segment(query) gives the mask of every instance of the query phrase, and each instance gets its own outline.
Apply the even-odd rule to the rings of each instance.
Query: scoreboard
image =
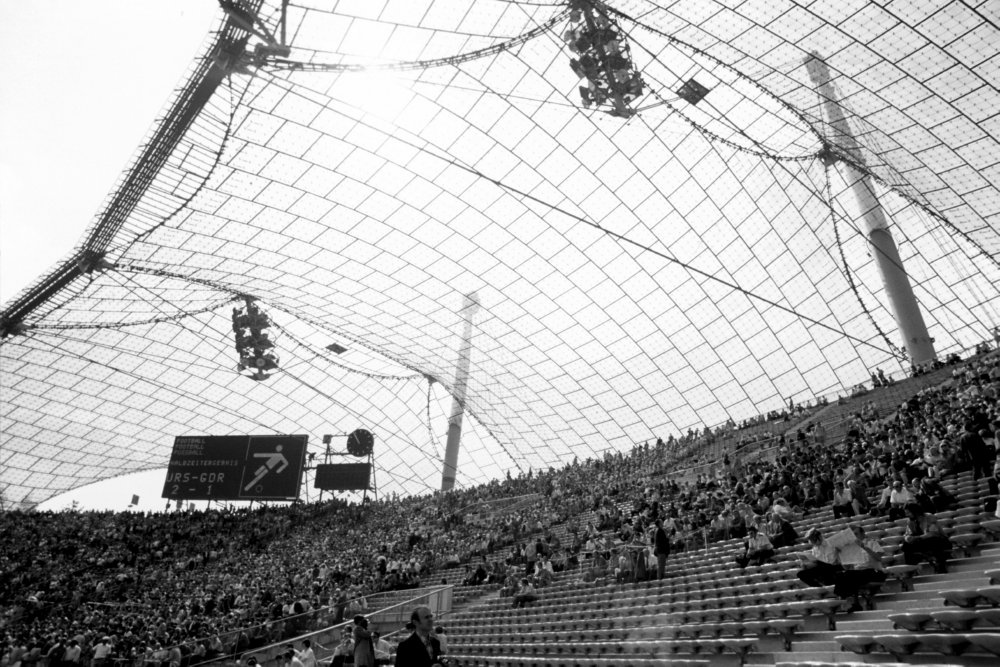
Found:
[[[306,451],[308,435],[264,435],[256,436],[176,436],[168,467],[162,498],[192,500],[293,500],[298,498]]]
[[[371,488],[370,483],[371,466],[367,463],[354,463],[350,464],[321,464],[316,466],[316,472],[314,482],[314,487],[321,490],[339,491],[344,490],[367,490]]]

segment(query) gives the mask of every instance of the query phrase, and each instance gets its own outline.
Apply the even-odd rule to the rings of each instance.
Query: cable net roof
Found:
[[[9,334],[0,345],[0,480],[7,500],[27,507],[94,480],[165,465],[177,434],[310,433],[314,452],[322,435],[367,427],[376,434],[377,481],[382,492],[420,493],[437,487],[467,300],[476,297],[459,486],[632,446],[647,439],[749,417],[863,382],[872,368],[908,369],[843,165],[872,177],[938,353],[968,349],[997,326],[1000,240],[1000,13],[995,3],[750,0],[746,2],[614,0],[603,7],[624,35],[646,87],[627,119],[582,106],[564,35],[571,13],[564,3],[487,0],[297,1],[287,7],[287,57],[239,58],[262,41],[220,11],[220,24],[72,256],[4,307]],[[280,370],[259,383],[237,372],[230,313],[243,295],[253,297],[272,319]],[[811,57],[824,62],[845,124],[832,124],[806,62]],[[258,15],[273,34],[280,32],[280,2],[265,2]],[[710,91],[694,105],[677,93],[692,78]]]

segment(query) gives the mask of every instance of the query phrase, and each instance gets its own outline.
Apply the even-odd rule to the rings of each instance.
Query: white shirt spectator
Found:
[[[111,652],[111,644],[103,640],[94,646],[94,660],[102,660],[107,659]]]
[[[914,501],[914,497],[907,487],[903,486],[898,487],[893,487],[893,488],[890,494],[890,505],[904,506]]]
[[[869,538],[861,542],[856,542],[843,546],[839,551],[839,555],[840,563],[845,566],[850,566],[859,569],[884,569],[880,558],[884,551],[877,540]],[[878,555],[878,558],[873,557],[866,549]]]
[[[317,662],[315,654],[311,647],[308,647],[303,650],[298,652],[298,657],[304,667],[317,667]]]
[[[832,565],[837,563],[838,557],[837,550],[833,547],[831,547],[825,540],[822,542],[812,547],[809,552],[815,560],[823,562]]]
[[[374,645],[374,655],[377,660],[389,660],[393,650],[391,644],[385,639],[380,637]]]

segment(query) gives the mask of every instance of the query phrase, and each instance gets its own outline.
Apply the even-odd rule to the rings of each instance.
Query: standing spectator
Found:
[[[990,473],[991,455],[993,454],[983,438],[977,430],[975,422],[970,420],[965,423],[963,433],[959,441],[959,448],[968,459],[972,467],[974,480],[978,480],[981,477],[988,477]]]
[[[79,667],[81,660],[81,656],[82,650],[77,639],[71,639],[68,646],[65,651],[63,658],[63,664],[67,667]],[[179,660],[177,667],[179,667]]]
[[[433,615],[430,609],[424,605],[415,609],[411,615],[411,621],[414,626],[414,632],[399,644],[396,652],[395,667],[440,667],[439,659],[442,654],[439,640],[432,636],[433,624]]]
[[[813,436],[816,444],[822,448],[826,442],[826,430],[821,421],[817,421],[814,426],[813,431]]]
[[[657,560],[657,579],[662,580],[665,575],[665,565],[670,553],[670,535],[665,531],[663,519],[657,519],[655,523],[656,528],[652,537],[653,552]]]
[[[47,667],[62,667],[64,657],[66,650],[66,646],[61,638],[56,640],[45,655]]]
[[[526,568],[526,574],[530,575],[534,573],[535,565],[538,555],[536,542],[532,540],[528,540],[525,550]]]
[[[99,642],[94,646],[93,653],[93,659],[92,663],[93,667],[104,667],[109,661],[109,657],[111,653],[111,642],[110,637],[103,636]]]
[[[354,616],[353,636],[354,644],[354,661],[355,667],[374,667],[375,662],[374,651],[371,632],[367,629],[369,624],[367,618],[361,615]]]

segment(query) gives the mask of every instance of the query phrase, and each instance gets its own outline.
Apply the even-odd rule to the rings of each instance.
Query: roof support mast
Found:
[[[911,363],[918,366],[936,359],[936,353],[910,282],[889,227],[889,221],[876,195],[871,179],[868,174],[836,156],[827,148],[827,165],[836,165],[854,197],[860,210],[871,252],[881,276],[891,311],[897,324]],[[820,97],[827,124],[832,128],[837,140],[836,147],[848,153],[855,162],[864,165],[860,150],[841,107],[826,63],[814,52],[807,59],[805,64]]]
[[[464,332],[457,365],[451,413],[449,417],[449,423],[445,456],[443,465],[441,491],[451,491],[455,484],[463,421],[464,406],[470,365],[474,315],[480,307],[477,292],[465,296],[465,301],[462,311],[465,321]]]

